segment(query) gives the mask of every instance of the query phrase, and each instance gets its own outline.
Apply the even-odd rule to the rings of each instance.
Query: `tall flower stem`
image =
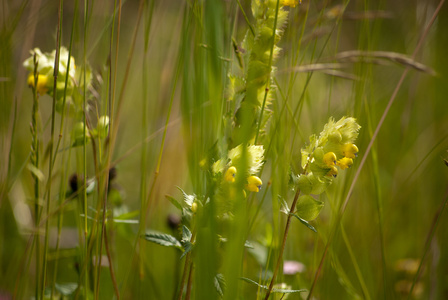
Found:
[[[272,291],[278,272],[279,269],[282,262],[283,254],[284,251],[289,230],[292,216],[294,211],[300,194],[300,190],[298,189],[297,189],[293,202],[289,211],[282,243],[277,261],[271,281],[268,290],[264,299],[266,300],[270,298],[269,297]]]
[[[34,74],[33,103],[32,114],[31,132],[32,134],[32,142],[30,159],[32,164],[37,171],[39,168],[39,150],[38,127],[39,97],[37,90],[38,75],[37,68],[38,63],[36,58],[36,54],[34,54],[34,67],[35,65]],[[36,268],[36,274],[40,274],[40,245],[39,234],[40,212],[39,201],[40,189],[40,185],[38,175],[33,173],[34,183],[34,192],[35,214],[35,234]],[[39,299],[39,276],[36,276],[36,284],[35,295],[36,299]]]
[[[180,285],[180,289],[178,295],[178,300],[181,300],[182,298],[183,291],[183,287],[187,278],[187,273],[189,273],[189,275],[187,287],[187,295],[186,299],[189,299],[190,291],[191,293],[192,275],[193,263],[191,260],[191,251],[186,254],[185,263],[185,264],[181,281]],[[190,241],[192,243],[194,242],[196,235],[196,230],[193,230],[193,232]],[[187,271],[190,270],[190,272]]]

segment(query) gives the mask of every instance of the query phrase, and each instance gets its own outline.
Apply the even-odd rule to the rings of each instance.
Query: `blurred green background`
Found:
[[[329,117],[354,116],[362,126],[358,140],[359,156],[352,168],[338,177],[327,192],[319,196],[325,207],[318,219],[312,222],[318,233],[313,232],[294,220],[283,258],[301,262],[305,269],[293,275],[283,275],[277,280],[297,289],[309,289],[331,231],[337,227],[313,295],[317,299],[406,299],[433,225],[439,220],[423,263],[420,279],[410,299],[448,299],[448,214],[441,208],[447,196],[448,130],[448,7],[443,5],[414,61],[392,61],[399,54],[411,56],[436,9],[438,1],[306,1],[290,10],[289,20],[279,46],[283,49],[276,64],[276,97],[270,108],[273,112],[270,126],[261,142],[267,148],[272,144],[262,176],[266,197],[248,239],[257,246],[243,256],[242,276],[257,280],[273,265],[273,257],[266,266],[258,260],[278,251],[278,246],[265,241],[281,241],[285,217],[278,212],[278,194],[291,202],[293,196],[288,186],[289,169],[300,172],[300,150],[308,141],[308,136],[319,133]],[[118,53],[116,95],[121,92],[129,55],[132,59],[124,94],[116,145],[112,159],[117,169],[116,183],[123,199],[122,209],[131,212],[140,210],[141,174],[146,174],[147,191],[153,181],[171,96],[173,103],[161,165],[149,208],[146,228],[178,235],[167,224],[167,215],[179,213],[164,195],[182,198],[177,186],[191,194],[204,193],[205,181],[198,164],[215,142],[223,139],[222,125],[231,111],[225,97],[228,73],[238,69],[231,38],[240,44],[249,28],[236,1],[145,1],[133,53],[131,47],[139,9],[139,1],[123,1]],[[0,188],[0,299],[16,296],[25,299],[33,297],[35,275],[28,242],[33,225],[32,208],[33,180],[26,165],[29,158],[32,93],[26,84],[27,72],[22,65],[33,47],[49,53],[56,47],[58,1],[22,1],[2,0],[0,18]],[[143,277],[132,259],[139,225],[116,223],[111,231],[114,265],[123,299],[171,299],[176,291],[183,264],[179,251],[153,244],[145,245]],[[84,3],[79,3],[74,32],[72,54],[77,65],[83,65],[83,47],[86,42],[87,60],[93,72],[91,101],[104,110],[108,99],[107,82],[114,2],[88,0],[87,36],[84,35]],[[73,203],[65,206],[63,227],[67,232],[67,245],[61,247],[57,278],[58,283],[78,282],[76,210]],[[375,129],[406,67],[410,68],[360,173],[341,223],[337,225],[336,212],[344,200]],[[67,185],[59,180],[77,171],[76,156],[82,152],[74,149],[71,160],[62,160],[60,153],[54,169],[53,192]],[[68,48],[74,15],[74,1],[65,1],[63,6],[62,45]],[[50,137],[51,99],[48,95],[39,100],[44,145]],[[337,53],[352,51],[387,51],[386,58],[357,59],[353,55],[342,61]],[[108,268],[103,268],[100,299],[112,299],[113,291]],[[257,299],[257,287],[240,281],[238,299]],[[142,166],[142,135],[150,137],[146,149],[147,161]],[[193,289],[193,297],[204,300],[198,276]],[[324,63],[323,70],[304,72],[300,67]],[[249,1],[241,1],[242,7],[253,23]],[[52,279],[54,260],[50,248],[49,273]],[[416,62],[426,65],[426,72],[413,69]],[[264,190],[255,196],[255,204],[262,201]],[[255,214],[257,204],[248,209],[250,218]],[[52,218],[49,227],[56,228],[58,218]],[[300,299],[306,295],[293,294],[287,299]],[[92,163],[87,169],[91,178],[95,171]],[[114,30],[112,61],[116,54]],[[212,257],[226,257],[225,252]]]

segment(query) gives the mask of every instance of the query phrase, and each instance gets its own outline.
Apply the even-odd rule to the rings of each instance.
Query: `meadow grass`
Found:
[[[447,84],[448,9],[443,1],[304,1],[294,7],[282,7],[295,1],[123,1],[2,1],[0,39],[0,156],[0,298],[13,299],[431,299],[448,298],[447,172],[448,147]],[[314,160],[302,161],[302,152],[311,149],[308,157],[319,160],[309,136],[319,134],[332,116],[337,121],[343,116],[354,117],[361,127],[356,142],[359,152],[351,167],[330,180],[331,165],[318,165]],[[332,184],[309,199],[302,178],[311,171]],[[47,53],[55,51],[45,87],[41,87],[44,61],[28,54],[36,47]],[[263,145],[262,162],[253,162],[259,150]],[[73,77],[67,75],[60,67],[77,72]],[[30,58],[28,71],[22,64]],[[303,210],[303,200],[311,206]]]

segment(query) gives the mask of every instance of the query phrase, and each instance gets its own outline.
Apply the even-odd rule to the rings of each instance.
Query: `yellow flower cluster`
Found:
[[[357,137],[360,127],[354,118],[348,117],[342,117],[339,121],[335,122],[333,118],[330,119],[318,137],[313,134],[310,138],[310,143],[307,147],[302,149],[302,167],[305,171],[305,174],[299,176],[298,181],[299,188],[306,194],[308,193],[317,194],[322,193],[331,183],[333,178],[338,175],[338,168],[344,170],[353,165],[353,159],[357,156],[358,148],[354,143]]]
[[[248,191],[255,192],[259,192],[261,188],[262,184],[262,182],[260,178],[256,176],[252,175],[247,178],[247,183],[245,187]],[[224,179],[226,182],[233,183],[235,182],[235,178],[237,171],[236,167],[232,166],[227,169],[227,170],[224,175]]]
[[[260,171],[264,161],[264,150],[263,146],[253,145],[247,146],[247,155],[245,156],[247,165],[247,170],[241,174],[247,176],[245,188],[249,191],[255,192],[259,192],[263,183],[260,178],[254,175]],[[234,183],[236,180],[237,168],[235,167],[242,163],[243,155],[243,146],[240,145],[228,151],[227,157],[216,161],[212,166],[212,171],[215,175],[219,174],[223,174],[223,181],[230,183]]]
[[[54,50],[50,53],[43,53],[38,47],[30,51],[31,56],[23,62],[23,66],[30,72],[27,82],[29,86],[36,89],[40,96],[48,93],[52,96],[54,85],[53,79],[54,71],[54,66],[56,58],[56,50]],[[74,57],[69,56],[69,51],[65,48],[61,46],[59,55],[58,78],[58,83],[56,88],[63,90],[65,85],[65,80],[66,76],[69,76],[68,87],[69,89],[73,88],[75,78],[76,68]],[[35,85],[35,77],[34,75],[35,67],[38,74],[37,87]],[[68,71],[68,62],[70,58],[70,68]],[[36,58],[37,68],[34,61]]]

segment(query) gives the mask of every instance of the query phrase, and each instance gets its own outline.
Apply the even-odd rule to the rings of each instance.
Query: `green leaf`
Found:
[[[296,207],[296,211],[295,213],[301,218],[308,221],[314,220],[318,216],[324,205],[323,202],[316,200],[312,197],[308,195],[303,195],[299,197]]]
[[[166,198],[177,208],[182,211],[182,207],[181,205],[176,199],[169,195],[165,195]]]
[[[174,237],[170,235],[153,231],[150,231],[145,234],[144,238],[148,241],[164,246],[170,247],[174,247],[181,250],[183,249],[181,243]]]
[[[190,242],[192,237],[192,234],[190,230],[184,225],[182,227],[182,238],[181,242],[183,243]]]
[[[305,220],[301,218],[295,214],[292,214],[292,216],[296,217],[300,222],[313,231],[317,233],[317,230]]]
[[[278,194],[278,199],[280,206],[280,211],[287,215],[290,213],[290,210],[288,205],[285,199],[284,199],[279,195]]]
[[[92,193],[93,191],[94,193],[96,181],[93,179],[89,179],[91,180],[87,180],[86,193],[88,195]]]
[[[184,243],[184,251],[180,258],[181,259],[188,253],[193,249],[194,245],[193,243],[189,242],[190,241]]]
[[[272,293],[296,293],[307,292],[307,290],[305,289],[296,290],[282,289],[278,289],[274,288],[273,290],[272,288]],[[248,278],[242,277],[240,279],[252,284],[254,284],[263,289],[268,290],[269,288],[268,286],[260,284]]]
[[[296,185],[297,187],[301,192],[302,193],[306,195],[310,194],[313,188],[313,185],[311,179],[310,181],[310,176],[314,176],[311,174],[307,175],[301,174],[303,175],[298,175],[296,182]]]
[[[223,296],[226,286],[225,278],[224,278],[223,274],[217,274],[214,279],[214,284],[217,291],[220,296]]]
[[[34,166],[35,165],[29,164],[28,163],[27,167],[30,172],[40,181],[43,182],[45,179],[45,177],[42,171]]]
[[[191,208],[192,205],[195,199],[195,195],[189,195],[183,191],[180,187],[176,187],[182,192],[185,203]]]
[[[78,285],[77,283],[65,283],[63,284],[55,283],[55,287],[58,292],[65,296],[69,296],[70,295],[77,289]]]

